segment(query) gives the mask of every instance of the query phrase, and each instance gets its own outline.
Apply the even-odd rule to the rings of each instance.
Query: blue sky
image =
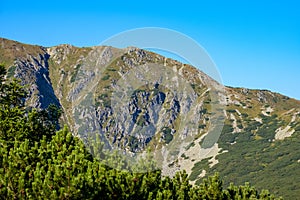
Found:
[[[111,36],[130,29],[146,27],[160,27],[172,29],[187,35],[195,40],[206,49],[216,64],[225,85],[262,89],[267,89],[300,99],[300,11],[300,4],[295,1],[272,1],[268,0],[236,1],[200,1],[166,1],[162,2],[154,0],[148,1],[68,1],[26,1],[0,0],[0,37],[16,40],[21,42],[46,46],[51,46],[63,43],[67,43],[79,46],[94,46]]]

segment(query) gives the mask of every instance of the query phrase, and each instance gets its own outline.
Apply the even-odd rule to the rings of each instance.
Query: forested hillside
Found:
[[[266,190],[258,191],[247,183],[243,186],[236,186],[232,184],[227,188],[222,187],[222,181],[216,173],[213,177],[205,179],[198,185],[191,185],[185,172],[179,172],[173,177],[163,177],[160,170],[152,171],[145,173],[133,173],[125,170],[121,171],[117,169],[110,168],[104,163],[111,162],[118,162],[121,166],[127,163],[117,156],[106,156],[107,160],[98,160],[93,158],[80,139],[72,135],[66,126],[59,128],[58,120],[62,111],[52,104],[45,109],[40,109],[25,107],[26,86],[20,86],[18,79],[9,80],[5,78],[6,69],[1,64],[0,69],[0,199],[267,199],[276,199]],[[140,165],[152,165],[148,158]]]

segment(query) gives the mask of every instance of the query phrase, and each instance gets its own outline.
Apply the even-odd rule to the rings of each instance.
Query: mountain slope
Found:
[[[160,152],[156,160],[161,163],[163,171],[166,175],[173,175],[176,170],[185,169],[190,175],[190,179],[194,184],[203,177],[218,171],[226,180],[241,184],[248,181],[260,189],[268,185],[272,192],[283,196],[288,199],[295,198],[300,190],[299,186],[300,178],[300,156],[298,148],[300,141],[300,101],[265,90],[252,90],[244,88],[223,87],[204,73],[189,65],[183,64],[151,52],[136,48],[118,49],[104,46],[85,48],[79,48],[69,45],[61,45],[48,48],[23,44],[5,39],[0,39],[0,62],[4,63],[8,69],[10,77],[14,76],[21,79],[23,84],[29,84],[30,97],[27,102],[32,107],[45,108],[51,103],[61,106],[64,112],[63,123],[67,123],[75,134],[86,140],[89,132],[98,132],[105,137],[107,145],[113,148],[121,148],[129,154],[134,155],[148,147],[154,152]],[[218,139],[216,144],[214,136]]]

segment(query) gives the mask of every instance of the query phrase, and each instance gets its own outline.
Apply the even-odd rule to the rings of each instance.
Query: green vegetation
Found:
[[[70,81],[72,83],[76,81],[76,78],[81,65],[82,64],[78,64],[74,67],[74,71],[72,71]]]
[[[227,112],[231,113],[235,113],[236,111],[232,109],[228,109]]]
[[[209,158],[207,158],[200,161],[194,164],[194,167],[192,168],[192,172],[189,177],[190,180],[193,181],[197,180],[198,178],[198,182],[200,182],[199,177],[199,176],[202,172],[202,170],[207,170],[208,168],[209,167],[205,164],[207,164],[209,159],[211,159],[211,157]]]
[[[101,81],[109,80],[110,76],[109,74],[105,74],[107,75],[103,76],[101,80],[103,80]]]
[[[8,69],[7,73],[7,77],[10,78],[14,76],[14,71],[15,73],[16,66],[12,66]]]
[[[292,136],[281,141],[274,141],[274,134],[277,128],[286,126],[276,115],[268,116],[261,115],[263,123],[262,124],[254,120],[245,119],[247,122],[247,126],[241,133],[232,133],[233,131],[232,125],[226,122],[218,142],[219,147],[230,152],[218,155],[217,158],[220,164],[215,165],[210,169],[208,159],[203,160],[195,164],[190,176],[190,180],[196,180],[202,169],[206,170],[206,176],[211,176],[216,172],[220,172],[220,175],[225,178],[224,185],[229,187],[231,182],[238,184],[242,184],[249,179],[255,187],[259,189],[263,189],[267,186],[271,191],[277,195],[281,195],[288,199],[298,199],[300,175],[298,159],[300,161],[299,148],[299,136],[300,132],[298,128]],[[199,179],[196,183],[200,183]]]
[[[128,143],[129,141],[129,146],[131,151],[134,152],[134,150],[138,148],[138,139],[137,138],[133,136],[129,136]]]
[[[96,106],[99,107],[97,106],[102,105],[104,107],[109,107],[111,106],[111,102],[109,97],[108,99],[109,95],[110,94],[104,93],[99,96],[98,97],[98,101],[96,101]],[[100,103],[99,101],[100,99]]]
[[[170,132],[172,131],[171,128],[167,127],[163,127],[162,129],[162,133],[163,133],[162,137],[167,145],[169,143],[172,141],[173,137],[172,133]]]

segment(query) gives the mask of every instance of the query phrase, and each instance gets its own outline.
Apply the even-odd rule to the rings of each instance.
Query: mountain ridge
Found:
[[[134,154],[147,146],[154,150],[165,149],[175,154],[176,159],[169,160],[161,158],[162,168],[166,175],[172,175],[177,169],[185,169],[190,176],[190,180],[194,183],[217,170],[230,181],[239,182],[251,181],[260,189],[268,180],[273,182],[271,189],[277,194],[294,197],[300,187],[295,184],[300,181],[298,177],[300,159],[296,147],[300,140],[300,101],[283,95],[266,90],[249,89],[245,88],[223,87],[202,72],[191,66],[144,50],[132,47],[124,49],[100,46],[80,48],[70,45],[60,45],[52,47],[46,47],[24,44],[9,40],[0,38],[0,61],[6,65],[10,77],[20,78],[23,84],[28,84],[30,96],[27,101],[31,107],[44,108],[53,103],[62,108],[64,112],[62,122],[68,124],[75,134],[80,132],[83,137],[88,133],[83,130],[98,130],[107,137],[108,144],[122,148]],[[138,73],[138,66],[142,65],[154,67],[153,64],[166,67],[166,72],[175,73],[189,84],[183,91],[182,96],[175,95],[176,87],[166,81],[156,80],[150,83]],[[113,107],[114,91],[129,87],[132,79],[140,81],[140,86],[134,89],[131,97],[127,99],[129,107],[119,105],[120,112],[125,114],[115,117]],[[185,147],[176,151],[170,147],[176,145],[177,135],[184,132],[193,133],[193,138]],[[209,138],[212,129],[220,130],[220,137],[217,143],[209,143],[205,149],[205,138]],[[198,127],[180,125],[187,113],[191,114],[191,118],[186,119]],[[86,107],[86,98],[89,94],[94,101],[91,108]],[[161,73],[157,70],[152,70],[149,77],[161,77]],[[275,184],[283,181],[290,183],[279,189]],[[102,75],[97,78],[97,72],[92,66],[97,66]],[[95,110],[94,117],[89,116],[90,108]],[[196,96],[186,91],[191,87]],[[270,175],[274,177],[284,176],[284,178],[271,179]],[[263,181],[258,179],[255,175],[263,176]],[[218,129],[217,122],[223,123]],[[138,135],[139,131],[146,135]],[[89,88],[93,92],[86,92]],[[295,169],[291,173],[288,169]],[[238,169],[236,173],[232,168]],[[191,102],[185,101],[192,98]],[[293,180],[288,180],[291,175]],[[96,83],[95,87],[90,86]]]
[[[98,46],[91,46],[83,47],[77,46],[70,44],[66,43],[64,44],[60,44],[52,46],[43,46],[35,44],[32,44],[20,42],[16,40],[9,39],[0,37],[0,42],[2,43],[7,42],[15,44],[29,46],[33,46],[42,49],[46,50],[47,49],[63,46],[67,46],[79,49],[84,48],[88,49],[91,48],[100,47]],[[250,88],[242,86],[237,86],[225,85],[225,87],[230,88],[242,89],[257,90],[266,91],[279,94],[290,98],[293,99],[300,101],[299,99],[285,95],[280,92],[275,92],[270,89],[262,88]],[[6,66],[11,64],[10,62],[8,63],[3,62],[7,65]],[[127,47],[123,49],[130,48],[137,48],[135,47]],[[174,58],[166,57],[168,59],[172,59]],[[150,52],[152,52],[151,50]],[[154,51],[153,53],[155,53]],[[3,46],[2,47],[3,49]]]

